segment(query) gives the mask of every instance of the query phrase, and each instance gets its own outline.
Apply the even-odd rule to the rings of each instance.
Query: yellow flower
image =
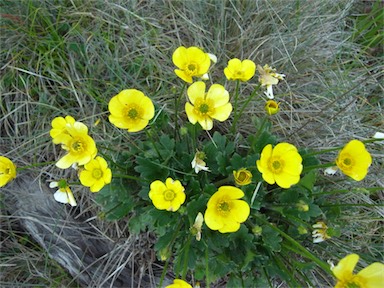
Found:
[[[322,221],[320,221],[315,224],[311,226],[314,228],[316,228],[316,229],[312,231],[313,243],[319,243],[331,238],[331,236],[327,234],[328,226]]]
[[[209,168],[207,167],[205,162],[203,161],[205,157],[205,153],[200,151],[197,151],[191,163],[192,168],[195,169],[195,173],[197,173],[198,174],[201,170],[210,172],[209,171]]]
[[[80,181],[83,186],[90,187],[90,192],[97,192],[101,190],[105,185],[111,183],[112,174],[105,159],[97,155],[97,157],[84,165],[84,169],[80,171],[79,176]]]
[[[206,225],[212,230],[218,230],[222,233],[234,232],[240,229],[240,223],[244,222],[248,217],[250,213],[250,208],[247,202],[243,200],[237,200],[244,196],[243,191],[238,188],[231,186],[222,186],[212,195],[207,204],[207,209],[205,213],[204,218]]]
[[[58,187],[59,188],[54,194],[54,199],[58,202],[65,204],[68,203],[72,206],[77,206],[77,204],[72,192],[70,188],[65,179],[60,179],[62,180],[50,182],[49,186],[50,188],[54,188]]]
[[[366,150],[364,145],[361,141],[357,140],[352,140],[341,150],[336,160],[336,164],[343,173],[348,176],[357,181],[364,179],[368,172],[368,169],[372,162],[371,154]]]
[[[173,63],[180,69],[175,69],[174,71],[176,75],[186,82],[190,83],[194,82],[193,81],[192,77],[201,77],[208,72],[210,65],[211,60],[208,54],[204,52],[200,49],[196,47],[191,47],[187,48],[183,46],[179,46],[174,52],[172,57]]]
[[[227,66],[224,70],[225,77],[229,80],[239,80],[244,82],[249,80],[253,77],[255,73],[256,67],[255,63],[252,61],[247,59],[242,61],[236,58],[235,58],[228,61],[228,65]]]
[[[229,93],[222,85],[214,84],[210,87],[207,93],[205,92],[206,84],[202,80],[194,83],[188,88],[187,92],[190,102],[185,103],[185,108],[189,121],[193,124],[199,123],[204,130],[211,130],[213,127],[213,119],[224,121],[228,118],[232,110],[232,106],[229,102]]]
[[[261,86],[265,86],[268,90],[265,92],[266,96],[270,99],[274,98],[272,86],[278,84],[279,80],[284,80],[282,79],[286,76],[283,74],[276,73],[276,69],[271,68],[268,64],[267,64],[263,66],[257,65],[257,68],[260,74],[259,79]]]
[[[164,288],[192,288],[192,286],[183,280],[178,279],[174,279],[174,280],[173,284],[167,286]]]
[[[184,188],[181,183],[177,180],[173,180],[172,178],[167,178],[165,184],[159,180],[152,182],[150,186],[149,197],[152,201],[155,207],[160,210],[165,210],[174,212],[178,210],[183,203],[185,202],[186,196],[184,192]]]
[[[87,126],[80,122],[76,122],[72,125],[67,125],[67,128],[66,128],[68,135],[63,135],[62,139],[63,141],[62,147],[69,152],[59,160],[56,164],[56,166],[62,169],[68,168],[73,164],[84,165],[90,161],[96,156],[97,152],[96,145],[93,139],[87,134],[88,130]]]
[[[147,126],[149,122],[154,116],[155,111],[154,106],[150,98],[144,95],[141,91],[134,89],[127,89],[122,91],[111,99],[108,106],[109,111],[111,114],[109,117],[109,121],[117,127],[119,128],[126,129],[130,132],[135,132],[139,131],[143,129]]]
[[[384,282],[384,264],[377,262],[371,264],[360,271],[356,274],[353,274],[353,271],[360,257],[356,254],[350,254],[345,257],[339,261],[339,262],[335,267],[331,268],[333,273],[337,279],[337,284],[336,282],[335,288],[347,288],[351,287],[356,288],[375,288],[382,287]]]
[[[0,156],[0,187],[1,187],[5,186],[8,182],[12,181],[16,176],[16,166],[9,158],[2,156]]]
[[[273,149],[271,144],[269,144],[263,148],[260,159],[256,162],[258,170],[262,173],[262,177],[267,183],[272,184],[277,183],[280,187],[285,188],[289,188],[300,181],[300,175],[303,169],[302,162],[302,158],[294,145],[287,143],[279,143]]]
[[[51,125],[52,125],[52,129],[50,131],[50,135],[53,139],[53,143],[56,144],[62,143],[66,140],[68,136],[67,127],[68,125],[72,125],[76,122],[74,118],[70,116],[66,116],[65,118],[63,117],[57,117],[53,119]]]
[[[252,173],[248,170],[244,168],[242,168],[236,171],[233,171],[234,178],[236,183],[237,184],[241,186],[247,185],[251,183],[252,181]]]
[[[203,213],[199,212],[195,219],[195,221],[193,225],[190,229],[192,235],[196,236],[196,240],[199,241],[201,240],[201,235],[202,225],[204,221]]]
[[[275,102],[277,101],[271,100],[269,100],[266,102],[265,109],[268,115],[270,115],[270,116],[278,113],[279,111],[279,103]]]

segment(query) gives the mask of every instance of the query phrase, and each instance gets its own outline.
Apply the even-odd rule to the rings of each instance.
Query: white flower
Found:
[[[195,173],[199,173],[201,170],[210,172],[209,171],[209,168],[207,167],[205,162],[203,160],[205,157],[205,153],[203,152],[197,151],[195,154],[194,158],[191,163],[192,168],[195,169]]]
[[[312,231],[313,243],[319,243],[331,238],[332,237],[327,234],[328,227],[324,222],[320,221],[315,224],[311,226],[314,228],[318,228]]]
[[[201,233],[202,225],[204,221],[203,214],[200,212],[199,212],[195,220],[195,222],[191,228],[191,233],[196,236],[196,240],[199,241],[201,240]]]
[[[328,175],[333,176],[338,170],[337,166],[332,166],[334,167],[329,167],[324,170],[324,175]]]
[[[373,136],[373,138],[378,139],[384,139],[384,133],[380,132],[376,132]]]
[[[72,206],[77,206],[77,204],[72,192],[66,181],[67,180],[61,179],[63,180],[55,181],[51,182],[49,185],[50,188],[54,188],[59,187],[59,188],[54,194],[54,198],[57,202],[65,204],[69,203]]]
[[[212,62],[215,64],[217,63],[217,56],[211,53],[207,53],[207,54]]]

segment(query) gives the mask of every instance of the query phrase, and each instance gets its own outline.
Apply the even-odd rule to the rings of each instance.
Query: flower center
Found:
[[[195,75],[197,72],[197,65],[194,63],[189,63],[186,67],[185,72],[189,75]]]
[[[205,103],[204,103],[200,105],[199,110],[202,114],[206,114],[209,110],[209,106]]]
[[[224,216],[228,215],[231,209],[230,210],[231,206],[230,208],[230,203],[229,203],[225,200],[221,200],[217,205],[217,210],[220,214]]]
[[[208,113],[208,115],[214,112],[213,104],[212,101],[207,100],[200,98],[201,99],[197,99],[195,103],[195,112],[200,115],[202,116],[206,116]]]
[[[284,162],[281,159],[277,158],[272,158],[269,163],[269,167],[271,171],[272,170],[273,173],[277,174],[281,173],[284,166]]]
[[[176,196],[174,191],[169,189],[165,191],[164,190],[163,196],[164,194],[164,199],[167,201],[172,201],[175,197]]]
[[[72,151],[76,153],[80,153],[85,150],[86,146],[81,139],[74,139],[74,140],[70,146]]]
[[[129,104],[124,110],[124,116],[125,114],[127,118],[131,120],[136,120],[141,117],[141,113],[142,115],[140,107],[134,104]]]
[[[341,160],[340,163],[342,167],[339,167],[343,170],[344,170],[348,171],[351,170],[354,165],[354,161],[353,160],[350,156],[351,155],[347,154],[343,156]]]
[[[102,177],[103,173],[101,169],[97,168],[93,170],[92,173],[92,177],[96,179],[100,179]]]
[[[246,173],[244,172],[240,172],[240,174],[238,176],[238,180],[240,181],[244,181],[247,177]]]
[[[364,287],[359,283],[358,279],[355,278],[357,278],[355,275],[354,280],[353,278],[351,282],[347,282],[346,285],[347,288],[359,288]],[[356,280],[358,281],[355,281]]]

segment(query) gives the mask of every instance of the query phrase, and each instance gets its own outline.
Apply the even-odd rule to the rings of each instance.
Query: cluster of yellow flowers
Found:
[[[72,166],[77,169],[80,181],[83,186],[89,187],[91,192],[98,192],[107,184],[111,182],[112,174],[105,159],[97,155],[97,150],[95,142],[92,137],[88,135],[88,127],[84,124],[77,121],[71,116],[57,117],[53,119],[51,125],[50,135],[54,144],[60,144],[63,149],[68,152],[56,163],[57,168],[66,169]],[[75,207],[76,202],[66,180],[62,179],[60,181],[51,183],[50,188],[59,187],[54,196],[57,201],[63,203],[68,203]]]

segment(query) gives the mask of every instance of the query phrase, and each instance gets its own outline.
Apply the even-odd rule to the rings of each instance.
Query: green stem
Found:
[[[29,165],[21,167],[16,167],[16,170],[19,171],[27,170],[27,169],[43,166],[50,165],[56,163],[56,161],[50,161],[48,162],[42,162]]]
[[[192,240],[192,235],[189,235],[188,238],[185,250],[184,257],[183,270],[182,275],[182,279],[186,279],[187,270],[188,266],[188,256],[190,248],[191,238]]]
[[[206,287],[209,288],[210,286],[209,268],[209,259],[208,248],[208,244],[206,244],[205,255],[205,259],[206,265],[205,269],[206,283]]]
[[[175,126],[174,135],[174,139],[176,140],[178,136],[178,116],[179,110],[178,110],[180,103],[180,101],[184,93],[185,87],[186,87],[186,83],[184,83],[182,87],[181,91],[178,97],[174,97],[174,105],[175,105],[174,109],[175,113],[174,118],[174,128]]]
[[[371,187],[367,188],[358,188],[353,190],[349,189],[344,189],[328,191],[318,193],[314,193],[311,195],[318,197],[316,196],[330,195],[339,193],[343,193],[352,192],[352,193],[359,192],[358,189],[361,189],[361,193],[365,193],[366,191],[371,192],[381,191],[384,188],[380,187]]]
[[[182,220],[180,217],[180,219],[174,234],[168,246],[170,251],[172,251],[172,247],[174,243],[181,228],[182,224]],[[167,257],[169,258],[167,259],[161,275],[160,281],[158,287],[164,287],[162,286],[164,279],[164,278],[167,272],[167,270],[171,257]]]
[[[330,274],[332,275],[332,271],[330,269],[329,265],[318,258],[311,253],[304,247],[299,243],[287,234],[266,220],[261,217],[260,217],[256,216],[259,220],[263,222],[271,228],[279,233],[286,241],[290,243],[290,245],[286,245],[287,247],[291,247],[290,246],[300,252],[302,256],[304,256],[314,262],[325,271]]]
[[[153,138],[151,134],[148,130],[145,130],[145,132],[147,136],[150,140],[160,160],[163,160],[161,155],[157,147],[156,143]]]
[[[324,154],[330,152],[341,150],[345,145],[341,146],[340,146],[328,149],[317,151],[303,155],[302,157],[304,158],[321,154]],[[365,140],[358,140],[365,144],[367,143],[371,143],[381,141],[383,141],[383,139],[369,139]]]
[[[113,173],[113,177],[116,178],[120,178],[134,180],[140,182],[148,182],[148,183],[151,181],[146,180],[143,178],[133,176],[122,174],[117,174]]]
[[[240,80],[237,80],[236,83],[235,91],[234,110],[234,118],[233,123],[231,128],[231,132],[234,133],[236,129],[236,126],[238,118],[237,108],[238,98],[239,94]]]
[[[240,118],[243,112],[248,105],[249,103],[253,98],[256,94],[256,92],[258,92],[261,86],[262,85],[258,85],[254,90],[250,96],[250,98],[249,96],[246,102],[245,102],[240,110],[240,111],[237,117]]]
[[[336,165],[335,162],[329,162],[331,163],[320,164],[318,165],[308,166],[303,169],[303,173],[316,169],[320,168],[324,168],[331,167]]]

